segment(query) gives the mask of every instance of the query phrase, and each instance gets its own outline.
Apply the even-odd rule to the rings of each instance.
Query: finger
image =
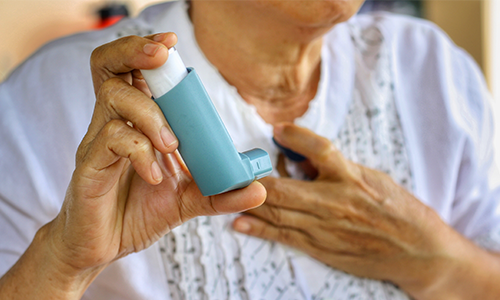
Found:
[[[148,98],[152,98],[152,93],[151,93],[147,84],[140,70],[136,69],[131,72],[132,76],[132,86],[133,86],[145,94]]]
[[[320,205],[323,205],[324,199],[320,196],[323,189],[325,193],[329,194],[332,192],[321,182],[313,182],[296,180],[288,178],[281,178],[267,177],[260,180],[266,189],[267,195],[266,204],[270,205],[303,212],[321,218],[325,218],[325,209]],[[312,193],[311,190],[315,190],[319,193]]]
[[[113,120],[106,124],[93,142],[89,146],[89,150],[80,165],[76,166],[79,180],[82,180],[80,186],[89,188],[84,193],[88,197],[98,197],[108,192],[117,181],[122,172],[127,161],[131,163],[137,173],[147,182],[151,184],[157,184],[161,182],[163,177],[160,169],[150,140],[136,130],[127,125],[124,121],[118,120]]]
[[[319,251],[312,246],[312,242],[313,238],[306,233],[306,232],[285,227],[278,227],[257,218],[249,216],[242,216],[235,219],[233,223],[233,227],[236,231],[259,238],[278,242],[306,252],[313,256],[318,255]]]
[[[146,38],[162,44],[166,46],[168,48],[170,48],[177,44],[178,39],[176,34],[172,32],[167,32],[165,33],[158,33],[146,36],[144,37]]]
[[[114,41],[96,48],[92,53],[90,62],[94,86],[94,90],[97,92],[103,82],[110,78],[117,77],[124,79],[130,79],[130,72],[135,69],[153,69],[159,67],[164,64],[168,57],[168,47],[164,44],[147,38],[135,36],[128,36]],[[170,42],[172,38],[165,39]]]
[[[265,201],[266,195],[266,190],[260,183],[256,181],[244,188],[217,195],[202,198],[201,193],[193,181],[182,196],[182,211],[183,219],[188,219],[203,215],[217,215],[240,212],[259,206]]]
[[[108,121],[115,119],[119,119],[131,122],[135,128],[146,135],[152,142],[155,148],[164,153],[168,153],[172,152],[177,148],[178,142],[159,107],[156,103],[141,92],[124,81],[118,78],[112,78],[103,83],[98,92],[96,106],[88,132],[83,143],[89,142],[101,129]]]
[[[277,227],[288,227],[296,229],[301,229],[307,232],[309,228],[315,228],[322,220],[311,214],[304,212],[293,210],[286,209],[270,205],[266,203],[259,207],[247,211],[246,214],[252,215],[273,225]]]
[[[164,154],[157,155],[157,158],[160,163],[164,176],[164,178],[170,177],[174,177],[177,179],[174,181],[179,182],[181,174],[185,174],[192,178],[187,167],[182,159],[177,149],[174,153]]]
[[[173,47],[177,42],[177,37],[175,33],[171,32],[161,33],[145,36],[145,38],[149,39],[162,44],[169,48]],[[142,74],[140,70],[136,69],[132,71],[132,85],[141,91],[146,94],[150,99],[152,95]]]
[[[314,258],[325,263],[334,268],[348,270],[346,267],[350,267],[353,273],[358,272],[359,276],[368,276],[365,274],[359,274],[359,268],[353,269],[353,264],[359,265],[367,262],[360,260],[360,257],[367,257],[367,255],[373,255],[374,251],[368,252],[365,247],[366,243],[362,240],[354,243],[342,241],[344,239],[348,241],[352,239],[347,234],[345,238],[338,238],[336,233],[327,237],[321,237],[317,238],[308,234],[306,231],[287,227],[279,227],[254,217],[244,215],[235,219],[233,223],[233,228],[238,232],[259,238],[267,240],[275,241],[280,243],[302,251]]]
[[[359,221],[364,219],[367,222],[374,221],[369,218],[364,218],[361,212],[366,211],[382,213],[385,208],[379,205],[384,202],[383,198],[375,198],[374,194],[363,185],[360,187],[358,183],[352,184],[347,184],[343,182],[315,181],[303,181],[285,178],[279,178],[267,177],[259,181],[265,186],[267,193],[265,205],[261,207],[274,206],[281,209],[295,211],[306,214],[323,222],[352,222],[354,218]],[[357,208],[363,208],[363,211],[357,211]]]
[[[344,178],[352,174],[352,165],[332,143],[327,139],[316,134],[308,129],[289,123],[282,123],[274,126],[274,137],[281,145],[294,151],[308,158],[310,162],[319,172],[320,178],[325,176],[338,179]]]
[[[257,207],[263,204],[266,198],[266,191],[263,185],[256,181],[248,186],[242,189],[235,190],[230,192],[209,197],[210,198],[211,206],[215,214],[223,214],[241,212],[253,208]]]

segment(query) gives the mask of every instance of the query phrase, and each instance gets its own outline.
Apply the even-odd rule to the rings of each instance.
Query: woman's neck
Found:
[[[244,9],[237,3],[247,1],[214,1],[204,2],[193,2],[190,12],[197,41],[208,60],[214,65],[230,84],[236,87],[239,93],[245,101],[255,106],[258,112],[266,122],[273,124],[285,121],[291,121],[305,113],[311,99],[315,97],[320,75],[321,45],[321,30],[306,30],[289,26],[283,26],[272,18],[256,17],[252,15],[253,11],[248,9]]]

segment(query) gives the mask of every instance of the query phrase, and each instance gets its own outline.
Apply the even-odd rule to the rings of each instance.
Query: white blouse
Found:
[[[386,173],[432,208],[455,229],[485,248],[500,251],[500,221],[498,183],[492,182],[492,125],[488,101],[489,96],[482,77],[472,60],[431,24],[417,19],[385,14],[356,16],[335,28],[325,36],[322,52],[321,77],[317,95],[311,102],[308,111],[295,122],[328,138],[351,160]],[[19,68],[0,87],[0,175],[0,274],[4,273],[23,253],[38,228],[58,214],[74,165],[74,153],[90,122],[94,99],[88,63],[91,51],[97,46],[125,35],[167,31],[175,31],[179,37],[177,48],[186,64],[196,68],[240,152],[255,147],[266,149],[276,163],[278,151],[271,141],[272,127],[264,122],[253,106],[246,103],[205,58],[196,43],[184,2],[161,4],[147,9],[137,19],[125,20],[106,30],[80,34],[48,44]],[[230,227],[235,215],[196,218],[176,228],[149,249],[119,260],[103,271],[85,292],[84,299],[395,299],[409,299],[406,294],[390,283],[360,278],[329,267],[300,252],[279,244],[236,233]],[[296,178],[303,178],[292,162],[287,162],[288,171]]]

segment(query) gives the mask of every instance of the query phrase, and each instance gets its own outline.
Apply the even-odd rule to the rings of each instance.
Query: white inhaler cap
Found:
[[[149,70],[141,70],[141,72],[154,98],[158,98],[164,95],[184,79],[188,75],[187,69],[184,64],[182,60],[174,46],[168,50],[169,55],[167,60],[165,64],[158,68]]]

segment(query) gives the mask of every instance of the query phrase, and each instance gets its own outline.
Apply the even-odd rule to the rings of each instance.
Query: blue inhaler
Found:
[[[213,195],[245,187],[255,180],[265,177],[272,172],[272,165],[268,153],[261,149],[254,149],[241,153],[237,152],[232,140],[196,72],[193,68],[186,68],[175,48],[170,48],[167,62],[157,69],[141,71],[156,101],[177,138],[179,142],[178,150],[197,185],[204,196]]]

